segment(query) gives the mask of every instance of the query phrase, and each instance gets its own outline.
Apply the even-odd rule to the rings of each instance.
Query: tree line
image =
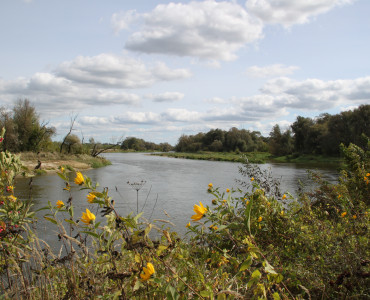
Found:
[[[347,111],[332,115],[325,113],[315,118],[311,118],[298,116],[293,124],[283,132],[278,124],[273,127],[268,137],[263,137],[260,132],[241,129],[240,130],[234,127],[227,131],[219,129],[213,129],[206,133],[199,133],[195,135],[182,135],[175,146],[175,150],[179,152],[195,152],[202,151],[225,152],[243,152],[268,151],[276,156],[280,156],[294,154],[308,154],[334,156],[338,156],[340,149],[339,145],[342,143],[347,146],[352,143],[363,146],[364,140],[361,135],[370,136],[370,129],[369,125],[370,115],[370,105],[362,105],[352,111]]]
[[[201,151],[224,152],[269,152],[276,156],[295,154],[308,154],[334,156],[338,156],[340,150],[339,145],[342,143],[347,146],[351,143],[364,147],[362,135],[370,136],[369,120],[370,116],[370,105],[362,105],[351,111],[346,111],[333,115],[324,113],[315,118],[298,116],[293,124],[283,132],[278,124],[273,127],[268,137],[263,137],[259,131],[251,131],[244,129],[238,129],[234,127],[228,130],[213,129],[205,133],[200,133],[193,135],[182,135],[174,147],[168,143],[162,143],[158,144],[134,137],[129,137],[116,143],[102,144],[90,138],[88,143],[84,143],[84,138],[80,139],[77,135],[72,133],[75,117],[71,122],[70,131],[64,138],[62,142],[53,142],[51,138],[56,133],[56,129],[41,121],[35,108],[28,99],[19,99],[10,111],[0,106],[0,128],[4,127],[6,130],[3,143],[1,145],[2,149],[14,152],[31,151],[55,151],[73,153],[89,153],[94,156],[98,155],[103,152],[117,146],[123,150],[146,151],[160,151],[165,152],[173,150],[180,152],[196,152]]]

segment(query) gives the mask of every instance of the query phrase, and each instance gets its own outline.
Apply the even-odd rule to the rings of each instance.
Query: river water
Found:
[[[211,203],[213,196],[207,193],[208,184],[212,182],[214,187],[218,187],[222,190],[240,187],[236,180],[250,180],[239,173],[240,163],[180,159],[147,155],[142,153],[108,153],[103,155],[111,161],[112,165],[106,167],[84,171],[82,175],[91,177],[93,182],[99,182],[100,188],[108,187],[110,196],[115,200],[115,206],[119,213],[124,216],[131,212],[136,213],[138,204],[139,211],[143,211],[143,216],[150,221],[161,219],[173,222],[173,229],[181,234],[185,232],[185,226],[190,220],[193,210],[193,205],[201,202],[206,205]],[[56,175],[46,175],[33,178],[30,192],[30,179],[18,178],[16,184],[16,196],[27,199],[31,191],[34,202],[34,209],[38,209],[46,205],[49,200],[54,206],[57,200],[61,200],[66,203],[69,196],[67,192],[63,190],[65,183]],[[298,181],[302,181],[305,185],[310,186],[307,176],[307,167],[293,164],[263,164],[261,168],[270,168],[274,177],[281,179],[283,192],[288,191],[294,194],[299,186]],[[75,212],[77,219],[87,207],[94,212],[94,205],[87,203],[86,198],[88,191],[82,190],[72,184],[73,203],[75,207]],[[317,170],[329,181],[336,181],[338,176],[337,169],[321,168]],[[41,217],[38,227],[48,235],[53,235],[52,224],[45,222]],[[137,183],[146,182],[138,192],[126,182]],[[158,226],[165,224],[161,221],[155,221]],[[47,212],[43,211],[42,213],[38,213],[40,217]],[[71,174],[72,180],[76,174]]]

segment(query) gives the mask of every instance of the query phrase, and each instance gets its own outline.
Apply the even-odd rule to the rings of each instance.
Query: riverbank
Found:
[[[79,170],[79,171],[102,167],[111,164],[110,161],[102,157],[93,157],[89,155],[85,154],[78,154],[74,155],[70,154],[63,154],[52,152],[42,152],[37,154],[32,152],[24,152],[19,154],[22,163],[23,169],[27,173],[32,173],[38,175],[53,173],[57,172],[61,166],[70,169]]]
[[[179,158],[201,160],[220,161],[237,162],[244,163],[247,158],[249,162],[254,163],[261,164],[269,162],[280,163],[312,164],[325,164],[340,165],[342,162],[341,158],[337,157],[326,157],[318,155],[292,155],[277,157],[272,156],[269,152],[256,152],[240,153],[218,152],[199,152],[195,153],[173,152],[167,152],[165,153],[152,153],[151,155],[171,157],[175,158]]]

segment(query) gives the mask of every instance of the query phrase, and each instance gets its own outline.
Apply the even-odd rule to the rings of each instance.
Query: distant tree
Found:
[[[296,152],[301,153],[308,153],[310,152],[308,148],[306,147],[308,143],[307,139],[310,127],[314,124],[314,122],[311,118],[307,118],[300,116],[298,116],[296,120],[291,126],[294,136],[294,143],[295,147],[294,148]]]
[[[77,118],[77,115],[73,115],[75,116],[71,117],[70,121],[70,125],[68,133],[64,136],[63,140],[60,146],[60,152],[61,154],[64,148],[65,148],[66,142],[68,138],[71,134],[73,130],[74,124]],[[68,146],[67,147],[68,149]]]
[[[64,146],[67,150],[67,153],[80,153],[81,151],[81,146],[82,146],[80,138],[77,135],[73,134],[69,134],[64,140]]]

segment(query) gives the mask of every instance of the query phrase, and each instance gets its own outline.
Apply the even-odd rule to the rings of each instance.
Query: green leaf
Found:
[[[252,279],[259,279],[261,276],[261,274],[259,270],[258,269],[254,271],[251,276]]]
[[[68,182],[69,181],[67,177],[63,174],[59,172],[57,172],[57,175],[64,181]]]
[[[280,297],[278,293],[276,291],[273,295],[273,299],[276,300],[280,300]]]
[[[246,223],[249,233],[251,233],[250,224],[251,211],[252,205],[252,198],[250,198],[248,205],[247,205],[245,210],[245,214],[247,221],[247,225]]]
[[[248,257],[242,264],[239,271],[241,272],[249,268],[250,268],[250,267],[252,263],[252,256],[248,256]]]
[[[70,206],[68,210],[69,213],[72,218],[74,214],[74,211],[73,206]]]
[[[38,212],[43,210],[47,210],[51,208],[49,206],[45,206],[35,211]]]
[[[70,224],[75,225],[77,224],[72,220],[66,219],[64,221]]]
[[[180,296],[177,291],[173,286],[169,285],[166,290],[167,299],[170,300],[176,300],[180,298]]]
[[[211,292],[207,290],[204,290],[200,292],[200,295],[203,297],[210,297],[211,293]]]
[[[57,224],[57,221],[55,219],[45,216],[44,217],[45,219],[55,224]]]
[[[264,265],[265,272],[272,274],[277,274],[277,273],[274,269],[268,262],[269,261],[264,261],[263,265]]]
[[[145,232],[145,236],[149,236],[148,235],[152,228],[152,224],[149,224],[145,229],[144,234]]]
[[[96,238],[99,238],[99,235],[96,233],[88,231],[81,231],[81,233],[84,233],[92,236]]]

